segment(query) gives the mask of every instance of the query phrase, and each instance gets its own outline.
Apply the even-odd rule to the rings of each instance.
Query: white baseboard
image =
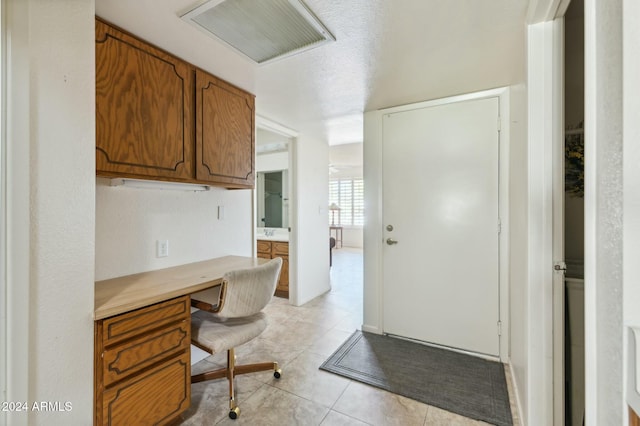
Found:
[[[510,373],[510,377],[516,403],[518,415],[518,423],[513,426],[525,426],[526,424],[523,413],[520,395],[518,383],[516,379],[515,373],[513,369],[513,366],[510,360],[507,363]]]
[[[383,333],[383,331],[377,327],[363,324],[361,328],[363,330],[362,331],[380,335],[384,334]]]

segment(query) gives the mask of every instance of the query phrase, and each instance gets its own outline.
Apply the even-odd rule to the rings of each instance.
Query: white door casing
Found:
[[[511,110],[509,86],[472,93],[389,108],[381,110],[368,111],[364,115],[364,151],[365,208],[368,213],[364,228],[364,271],[363,331],[382,334],[384,321],[383,262],[383,253],[386,247],[384,241],[387,237],[383,220],[382,195],[382,178],[383,158],[382,139],[383,135],[382,122],[385,114],[469,100],[496,97],[500,98],[501,124],[500,138],[499,193],[500,202],[499,209],[502,226],[499,238],[500,244],[500,267],[499,271],[500,289],[499,299],[501,327],[500,350],[500,358],[506,362],[509,358],[509,248],[509,150],[511,130],[510,114]]]
[[[383,252],[384,284],[384,332],[487,355],[499,357],[499,97],[455,102],[383,115],[383,203],[384,233],[386,244]]]

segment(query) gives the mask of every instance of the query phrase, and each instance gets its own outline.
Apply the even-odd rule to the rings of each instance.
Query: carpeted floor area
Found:
[[[500,426],[513,426],[504,368],[501,363],[397,338],[356,331],[334,354],[321,365],[321,369],[372,385],[406,397],[468,417]]]

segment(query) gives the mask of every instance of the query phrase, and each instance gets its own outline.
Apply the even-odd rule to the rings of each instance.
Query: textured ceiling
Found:
[[[364,111],[525,82],[525,17],[529,0],[305,0],[307,4],[334,35],[337,41],[298,55],[260,66],[249,61],[180,19],[178,15],[201,1],[195,0],[96,0],[96,14],[204,69],[256,94],[257,114],[300,132],[310,132],[332,144],[362,141],[362,115]]]

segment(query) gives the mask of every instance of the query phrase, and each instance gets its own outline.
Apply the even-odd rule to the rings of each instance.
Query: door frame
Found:
[[[297,172],[297,168],[295,160],[298,132],[280,124],[256,114],[255,124],[257,129],[258,127],[283,136],[289,138],[288,151],[289,163],[288,167],[289,203],[289,272],[289,303],[298,306],[298,274],[297,262],[298,256],[297,252],[298,246],[298,213],[297,202],[298,198]],[[252,236],[254,243],[256,239],[257,200],[256,202],[257,188],[252,190],[253,194],[252,198],[253,202],[252,215]],[[255,242],[252,248],[254,257],[257,257],[257,249]]]
[[[0,271],[4,271],[0,275],[0,320],[3,324],[0,328],[0,400],[9,401],[7,393],[7,358],[8,310],[9,306],[7,302],[7,278],[6,274],[7,268],[7,232],[6,219],[8,210],[6,188],[7,190],[6,131],[6,87],[6,67],[7,61],[6,46],[6,25],[5,21],[6,9],[5,0],[0,0],[0,7]],[[7,416],[4,411],[0,411],[0,424],[7,424]]]
[[[509,352],[509,196],[510,87],[502,87],[467,94],[437,99],[368,112],[364,113],[364,157],[365,203],[367,218],[364,229],[364,279],[365,285],[363,301],[364,316],[362,330],[378,334],[384,334],[383,302],[383,251],[384,247],[382,153],[383,144],[382,116],[386,114],[465,101],[498,97],[499,103],[500,119],[496,126],[500,125],[499,174],[499,214],[501,222],[501,230],[499,240],[499,318],[501,326],[499,354],[502,361],[507,360]]]

